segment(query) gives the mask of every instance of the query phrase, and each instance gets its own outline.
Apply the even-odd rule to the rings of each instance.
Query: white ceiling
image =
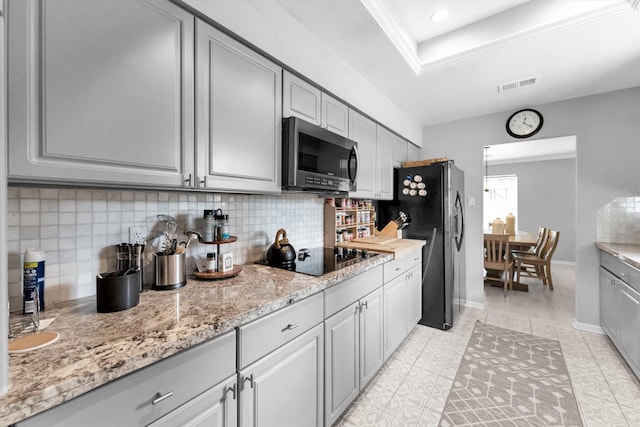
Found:
[[[640,0],[469,0],[274,0],[290,15],[307,28],[421,125],[428,125],[616,90],[640,85]],[[536,76],[536,84],[505,91],[498,91],[498,85],[524,80]],[[435,24],[430,19],[433,10],[446,5],[451,13],[445,23]]]

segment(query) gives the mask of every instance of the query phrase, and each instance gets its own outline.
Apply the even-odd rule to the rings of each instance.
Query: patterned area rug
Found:
[[[558,341],[535,336],[477,322],[457,373],[440,422],[440,426],[583,426],[560,346]]]

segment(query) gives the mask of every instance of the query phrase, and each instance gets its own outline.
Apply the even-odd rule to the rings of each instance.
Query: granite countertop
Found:
[[[624,244],[597,242],[596,245],[598,248],[612,255],[617,257],[621,260],[634,267],[640,269],[640,245]]]
[[[140,304],[128,310],[111,313],[97,313],[95,296],[48,306],[41,319],[56,317],[54,322],[44,330],[57,332],[61,335],[58,341],[44,348],[26,353],[9,354],[9,391],[0,397],[0,425],[11,424],[55,406],[113,380],[195,345],[214,338],[235,328],[325,289],[392,259],[391,254],[382,254],[368,260],[320,277],[315,277],[255,264],[244,265],[238,277],[217,281],[202,281],[190,279],[185,287],[168,291],[145,290],[140,296]]]

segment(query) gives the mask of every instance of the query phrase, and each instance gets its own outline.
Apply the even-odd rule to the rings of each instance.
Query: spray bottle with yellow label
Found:
[[[40,249],[28,248],[25,252],[23,266],[23,314],[30,314],[36,312],[35,301],[35,293],[37,288],[39,304],[38,311],[44,311],[44,305],[45,259],[44,251]]]

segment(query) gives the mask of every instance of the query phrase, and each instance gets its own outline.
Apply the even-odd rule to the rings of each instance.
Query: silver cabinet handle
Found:
[[[297,323],[293,324],[287,324],[287,326],[281,331],[283,332],[287,330],[289,330],[289,331],[297,328],[300,325]]]
[[[366,302],[362,302],[361,305],[362,306],[366,309],[368,309],[368,301],[364,301]]]
[[[153,404],[151,405],[155,405],[161,402],[166,399],[171,397],[173,394],[173,392],[172,391],[168,391],[170,392],[164,394],[164,395],[159,392],[157,392],[154,396],[154,398],[151,403]]]
[[[254,388],[254,380],[253,375],[252,373],[249,377],[245,377],[243,381],[243,383],[249,381],[249,384],[251,388]]]
[[[204,178],[199,181],[201,185],[201,187],[205,187],[206,189],[207,185],[207,175],[205,175]]]
[[[236,400],[236,385],[234,382],[233,386],[227,388],[224,394],[224,398],[226,401],[226,397],[229,391],[231,391],[233,400]]]
[[[188,179],[185,179],[184,182],[187,183],[187,186],[191,187],[192,183],[192,175],[190,172],[189,175]]]

